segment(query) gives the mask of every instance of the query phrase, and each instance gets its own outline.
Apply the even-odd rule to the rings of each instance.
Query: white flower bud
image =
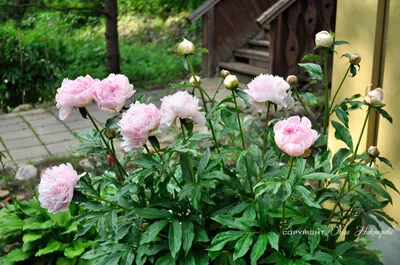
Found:
[[[351,54],[349,59],[351,64],[356,65],[358,65],[361,61],[361,56],[357,53],[353,53],[355,54]]]
[[[380,152],[376,146],[371,146],[368,148],[368,152],[369,156],[373,157],[374,158],[378,157],[380,154]]]
[[[195,51],[195,47],[193,43],[184,38],[182,42],[179,43],[177,50],[178,55],[183,56],[193,54]]]
[[[222,79],[225,79],[229,74],[230,76],[230,72],[227,70],[224,69],[222,70],[220,75]]]
[[[325,31],[320,31],[320,32],[316,34],[315,39],[316,47],[323,47],[328,48],[332,47],[333,43],[333,38],[329,32]]]
[[[289,85],[293,87],[294,86],[297,84],[297,77],[294,75],[289,75],[286,80]]]
[[[372,107],[382,107],[386,105],[384,104],[383,103],[384,92],[381,88],[377,88],[367,93],[366,97],[364,99],[365,103],[366,103]]]
[[[230,90],[234,90],[239,87],[239,81],[236,76],[237,75],[228,75],[224,80],[224,84],[225,88]]]
[[[197,82],[196,81],[199,83],[201,83],[201,78],[199,76],[195,76],[195,77],[194,79],[192,75],[189,80],[189,83],[193,85]]]

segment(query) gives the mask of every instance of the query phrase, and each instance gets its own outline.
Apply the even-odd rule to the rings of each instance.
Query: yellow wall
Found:
[[[384,100],[387,105],[384,109],[391,114],[394,120],[394,125],[389,124],[385,119],[378,121],[373,113],[368,124],[368,129],[362,140],[359,152],[366,150],[368,146],[377,144],[382,156],[386,157],[391,160],[395,169],[400,167],[400,101],[400,86],[396,79],[400,81],[400,66],[396,66],[400,60],[400,1],[392,0],[338,0],[336,24],[336,40],[348,40],[351,45],[336,46],[338,54],[334,56],[332,87],[332,95],[335,91],[348,67],[347,58],[340,58],[343,53],[358,53],[362,56],[361,68],[356,77],[347,79],[338,96],[337,102],[356,93],[365,94],[365,90],[368,84],[373,84],[373,88],[382,87],[387,95]],[[350,114],[350,128],[353,141],[357,141],[365,114],[365,106],[363,111],[358,110]],[[392,192],[395,207],[389,207],[385,210],[390,214],[400,223],[400,196]],[[388,177],[400,188],[400,178],[396,176],[396,171],[379,164],[380,169],[384,172],[388,172]],[[334,130],[330,127],[329,147],[334,151],[345,146],[333,137]]]

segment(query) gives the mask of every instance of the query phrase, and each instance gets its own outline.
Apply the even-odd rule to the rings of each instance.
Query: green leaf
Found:
[[[353,150],[353,143],[351,135],[349,131],[349,130],[339,123],[335,121],[331,121],[332,124],[335,129],[335,138],[344,142],[350,149],[351,150]]]
[[[185,253],[186,256],[190,250],[191,247],[194,239],[194,226],[192,222],[186,220],[182,222],[182,226],[183,244],[183,249]]]
[[[134,212],[138,217],[146,219],[153,219],[172,218],[173,216],[173,214],[167,210],[162,209],[148,208],[136,208],[135,207]]]
[[[175,258],[177,253],[178,253],[182,245],[182,228],[180,222],[176,220],[173,220],[169,228],[169,236],[168,234],[169,240],[169,246],[171,253],[172,257]]]
[[[237,231],[226,231],[228,232],[223,232],[216,235],[215,237],[212,241],[212,247],[207,249],[209,251],[218,251],[222,250],[226,243],[232,241],[234,241],[243,236],[243,232]]]
[[[333,45],[342,45],[349,44],[349,42],[342,40],[340,40],[336,41],[336,39],[333,43]]]
[[[155,264],[156,265],[175,265],[176,263],[174,259],[171,255],[172,254],[168,253],[167,254],[160,258],[159,258]]]
[[[29,258],[30,256],[30,254],[28,253],[24,253],[22,249],[20,248],[10,251],[4,258],[4,260],[10,262],[16,262],[25,260]]]
[[[208,54],[209,53],[208,49],[204,48],[199,48],[195,50],[195,53],[204,53]]]
[[[55,252],[61,250],[62,250],[65,248],[66,244],[64,244],[56,240],[52,239],[50,241],[45,248],[39,250],[35,255],[36,257],[39,256]]]
[[[222,215],[218,215],[214,217],[211,218],[215,221],[230,228],[233,228],[245,231],[248,231],[250,227],[246,225],[241,222],[236,221],[235,218],[228,216]]]
[[[301,197],[302,198],[304,203],[311,207],[315,207],[316,208],[321,209],[321,205],[320,207],[319,203],[315,202],[315,197],[306,187],[299,185],[297,186],[296,186],[295,190],[299,192]]]
[[[56,262],[56,265],[75,265],[76,263],[76,259],[72,259],[59,257]]]
[[[316,172],[318,173],[312,173],[301,177],[302,179],[315,180],[325,180],[331,178],[335,178],[336,176],[335,174],[331,174],[320,172]]]
[[[182,176],[184,180],[186,183],[190,183],[194,181],[192,181],[191,173],[191,169],[189,161],[189,154],[187,153],[180,153],[180,165],[182,173]]]
[[[375,108],[382,116],[382,117],[386,119],[391,123],[393,123],[393,119],[392,118],[384,109],[380,108]]]
[[[312,105],[316,105],[318,103],[317,98],[314,94],[309,92],[305,92],[300,95],[302,99],[303,103],[305,101],[306,104]]]
[[[317,54],[312,54],[308,53],[304,56],[303,57],[300,61],[302,61],[300,62],[307,60],[311,60],[315,61],[314,60],[318,61],[322,60],[322,56]]]
[[[148,139],[152,146],[158,150],[160,149],[160,145],[158,140],[156,136],[150,136]]]
[[[81,107],[80,106],[79,111],[81,115],[84,119],[87,119],[87,111],[85,107]]]
[[[337,246],[335,249],[338,255],[342,255],[353,246],[354,242],[348,241],[349,242],[345,242]]]
[[[351,76],[349,77],[353,77],[356,76],[357,72],[357,70],[355,66],[354,65],[350,65],[350,70]]]
[[[343,110],[344,109],[339,108],[338,107],[335,111],[337,117],[347,128],[349,127],[348,124],[349,120],[348,113]]]
[[[192,253],[189,253],[187,256],[182,259],[181,260],[180,265],[196,265],[196,262],[194,257]]]
[[[252,243],[252,234],[248,234],[246,235],[245,235],[237,241],[234,248],[235,248],[233,256],[233,259],[236,260],[239,258],[244,256],[248,251]]]
[[[135,252],[131,249],[126,255],[125,260],[125,265],[132,265],[134,261],[135,256]]]
[[[141,236],[140,244],[145,244],[150,242],[154,239],[155,239],[158,234],[169,222],[169,220],[160,220],[150,225],[150,226]]]
[[[268,232],[267,235],[268,241],[272,248],[277,249],[275,250],[279,251],[279,237],[277,233],[273,232]]]
[[[201,178],[204,179],[215,179],[223,181],[229,181],[230,179],[230,177],[226,174],[220,171],[215,171],[208,173],[202,176]]]
[[[322,81],[323,79],[323,74],[321,66],[317,64],[311,63],[298,63],[299,66],[305,69],[305,70],[309,75],[311,79],[319,80]]]
[[[393,167],[391,163],[387,158],[383,157],[378,157],[379,160],[389,166],[393,169]]]
[[[43,237],[46,233],[45,231],[41,231],[39,232],[30,232],[26,234],[24,234],[22,239],[24,243],[25,243],[37,240]]]
[[[251,254],[250,253],[251,264],[256,264],[256,263],[261,256],[263,255],[266,250],[268,239],[267,235],[263,234],[260,234],[256,242],[253,246]]]
[[[358,236],[360,227],[362,226],[362,220],[361,216],[358,216],[348,225],[346,229],[346,233],[345,240],[348,241],[354,241]]]

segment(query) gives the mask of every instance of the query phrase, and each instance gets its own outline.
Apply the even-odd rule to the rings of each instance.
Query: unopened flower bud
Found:
[[[352,54],[350,56],[350,60],[349,58],[350,63],[354,65],[358,65],[361,61],[361,56],[357,53]]]
[[[294,75],[289,75],[286,80],[289,85],[293,87],[294,86],[297,84],[297,77]]]
[[[225,79],[229,74],[230,76],[230,72],[227,70],[224,69],[222,70],[220,75],[222,79]]]
[[[316,47],[323,47],[328,48],[332,47],[334,41],[332,35],[327,31],[321,31],[317,33],[315,37],[315,41]]]
[[[189,80],[189,83],[193,85],[196,84],[196,82],[196,80],[198,84],[199,83],[201,83],[201,78],[199,76],[195,76],[195,77],[194,79],[192,75]]]
[[[366,97],[364,99],[365,103],[366,103],[372,107],[382,107],[386,105],[384,104],[383,103],[384,92],[381,88],[377,88],[367,93]]]
[[[376,146],[370,146],[368,149],[368,155],[374,158],[378,157],[380,154],[380,152]]]
[[[104,132],[104,135],[109,139],[114,139],[116,137],[116,133],[115,129],[111,128],[108,129],[107,128]]]
[[[228,75],[224,80],[224,84],[225,88],[230,90],[234,90],[239,87],[239,81],[236,76],[237,75]]]
[[[193,54],[195,51],[195,47],[193,43],[184,38],[182,42],[179,43],[177,50],[178,55],[183,56]]]

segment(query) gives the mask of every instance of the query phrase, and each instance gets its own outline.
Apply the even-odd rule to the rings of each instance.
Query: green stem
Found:
[[[244,150],[246,150],[244,135],[241,123],[240,115],[238,111],[239,110],[236,98],[236,95],[235,90],[232,90],[232,94],[236,110],[238,122],[242,144],[243,151]],[[254,195],[253,191],[253,187],[250,173],[247,159],[247,155],[244,156],[246,171],[248,180],[250,188],[250,192],[253,196]]]
[[[90,194],[85,194],[85,196],[101,201],[105,202],[122,209],[127,210],[133,210],[130,208],[128,208],[116,203],[109,200],[105,199],[101,197]]]
[[[115,161],[119,161],[118,160],[116,156],[116,153],[114,144],[112,139],[110,139],[112,154],[113,158],[114,156]],[[120,170],[123,169],[122,165],[121,165],[118,163],[117,162],[117,166],[120,176],[121,174],[121,178],[123,175],[123,171]]]
[[[328,124],[329,120],[329,98],[328,79],[328,49],[325,49],[324,52],[323,60],[324,62],[324,81],[325,101],[325,111],[324,116],[323,131],[323,135],[326,135],[327,133]]]
[[[263,141],[262,156],[262,163],[263,167],[261,168],[259,173],[257,177],[257,181],[260,181],[263,173],[265,169],[264,160],[267,149],[268,137],[269,130],[268,129],[268,125],[270,110],[270,102],[268,102],[267,105],[267,111],[266,116],[265,129],[263,137]]]
[[[206,113],[206,117],[207,115],[208,117],[209,113],[206,100],[204,94],[206,94],[210,101],[213,102],[213,101],[208,95],[202,88],[199,81],[196,78],[194,69],[189,56],[186,57],[190,70],[191,74],[195,82],[195,85],[199,90],[202,100],[204,109]],[[215,132],[214,127],[211,120],[209,119],[207,119],[212,135],[215,146],[218,153],[220,153],[219,146],[219,144],[217,140]]]
[[[90,114],[86,108],[85,107],[86,113],[87,115],[90,120],[99,134],[102,140],[105,145],[107,150],[111,155],[114,159],[120,171],[121,177],[123,180],[125,174],[126,177],[129,177],[127,173],[120,163],[112,149],[106,140],[103,136],[102,133],[91,115]]]
[[[329,110],[329,114],[330,116],[334,105],[334,103],[339,92],[345,80],[346,79],[351,68],[351,65],[350,65],[347,70],[337,90],[338,91],[336,91],[331,103]]]
[[[286,202],[286,198],[282,203],[282,220],[280,232],[280,236],[282,236],[282,232],[284,231],[285,227],[285,214]],[[290,157],[290,161],[289,162],[290,164],[289,171],[287,176],[287,180],[289,180],[290,176],[293,166],[293,157]]]
[[[221,81],[216,91],[213,96],[212,101],[213,104],[215,101],[216,96],[220,89],[223,83],[223,81]]]
[[[196,180],[195,175],[193,170],[193,166],[191,161],[190,154],[188,154],[188,160],[190,171],[191,176],[192,178],[192,182],[195,183],[196,183]],[[184,128],[183,122],[181,119],[181,129],[184,142],[185,144],[187,141],[187,140]]]
[[[345,188],[349,180],[349,174],[351,173],[347,173],[345,180],[341,188],[336,202],[331,212],[327,222],[327,226],[330,224],[333,217],[335,213],[335,211],[339,204],[341,199],[343,196]],[[361,131],[356,147],[349,165],[350,167],[354,162],[356,157],[361,141],[363,135],[365,130],[368,119],[370,112],[371,107],[368,107],[368,108]]]
[[[315,123],[314,123],[312,118],[309,112],[301,98],[300,94],[297,88],[297,84],[294,84],[292,87],[296,95],[297,99],[301,104],[306,113],[306,114],[309,118],[311,122],[313,127],[316,128]]]

